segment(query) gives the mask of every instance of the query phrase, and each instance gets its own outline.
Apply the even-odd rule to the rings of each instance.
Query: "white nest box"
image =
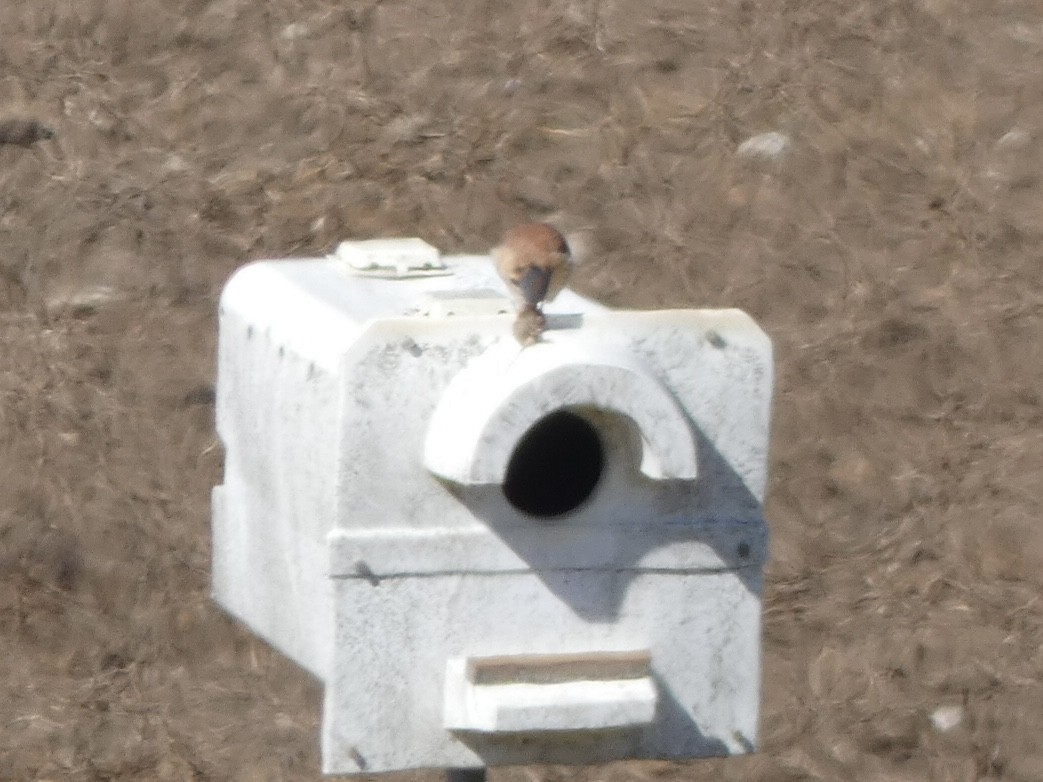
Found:
[[[222,606],[325,683],[322,760],[326,773],[365,773],[424,767],[468,768],[527,763],[594,763],[622,758],[683,758],[751,752],[757,743],[762,579],[769,541],[762,505],[766,482],[772,378],[771,342],[748,316],[736,310],[610,311],[566,290],[548,309],[544,341],[523,349],[512,336],[513,308],[487,257],[443,257],[417,239],[344,244],[328,259],[256,262],[237,271],[221,296],[217,426],[226,449],[224,482],[213,494],[214,596]]]

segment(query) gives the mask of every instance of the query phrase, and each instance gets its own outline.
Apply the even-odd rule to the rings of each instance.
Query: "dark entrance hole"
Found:
[[[503,489],[506,498],[516,509],[533,516],[547,518],[562,515],[575,509],[589,497],[598,483],[604,466],[604,450],[596,429],[580,415],[563,410],[546,416],[533,425],[516,445],[508,464]]]

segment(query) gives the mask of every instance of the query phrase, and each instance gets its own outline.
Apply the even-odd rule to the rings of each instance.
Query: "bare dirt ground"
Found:
[[[7,0],[0,5],[0,117],[35,117],[57,133],[30,146],[0,145],[0,780],[292,780],[317,778],[321,687],[225,616],[209,601],[209,487],[220,482],[222,452],[213,429],[215,310],[222,281],[249,259],[325,254],[341,239],[417,234],[447,252],[483,251],[515,220],[552,219],[586,247],[576,289],[620,307],[741,306],[775,339],[778,370],[770,501],[774,542],[766,598],[762,754],[745,759],[496,770],[499,780],[1037,780],[1043,777],[1043,528],[1040,520],[1043,263],[1043,14],[1035,0],[780,0],[537,0],[359,0]],[[768,130],[786,134],[791,147],[774,160],[736,155],[743,140]],[[930,721],[942,706],[961,719],[946,732]]]

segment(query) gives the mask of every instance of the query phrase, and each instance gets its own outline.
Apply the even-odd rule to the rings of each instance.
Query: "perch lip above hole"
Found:
[[[641,434],[643,445],[641,470],[650,478],[692,480],[697,476],[697,454],[691,426],[673,396],[643,364],[626,350],[580,340],[518,351],[512,346],[498,343],[456,375],[448,385],[431,418],[425,442],[424,463],[430,471],[443,478],[463,485],[503,483],[515,447],[532,426],[549,414],[564,409],[588,407],[619,413],[632,420]]]

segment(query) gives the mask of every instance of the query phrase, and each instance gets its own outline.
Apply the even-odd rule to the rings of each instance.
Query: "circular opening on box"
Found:
[[[525,433],[516,446],[508,463],[503,488],[507,500],[518,510],[536,517],[549,518],[570,512],[587,500],[599,481],[604,465],[604,450],[596,429],[580,415],[562,410],[543,417]]]

